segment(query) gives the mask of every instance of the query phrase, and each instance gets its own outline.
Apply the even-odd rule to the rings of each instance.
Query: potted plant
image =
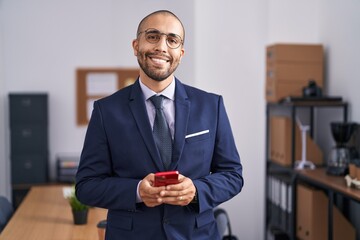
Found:
[[[88,214],[89,206],[84,204],[80,202],[76,196],[75,191],[75,187],[73,187],[71,193],[68,197],[68,200],[71,207],[73,216],[74,224],[79,225],[86,224],[87,222],[87,218]]]

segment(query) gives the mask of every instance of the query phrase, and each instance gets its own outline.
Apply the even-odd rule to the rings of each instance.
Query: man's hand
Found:
[[[142,200],[146,206],[150,207],[154,207],[160,205],[164,203],[174,205],[185,206],[189,204],[194,198],[196,193],[196,189],[191,179],[179,174],[179,183],[165,186],[158,187],[154,187],[155,174],[151,173],[144,178],[141,182],[139,186],[139,193]]]
[[[146,176],[141,182],[139,186],[139,194],[142,200],[146,206],[150,207],[154,207],[162,204],[163,202],[161,197],[160,196],[160,192],[165,190],[165,186],[157,187],[153,187],[154,183],[154,178],[155,174],[151,173]]]
[[[173,205],[186,206],[192,201],[196,194],[196,188],[193,183],[191,179],[179,174],[179,183],[177,184],[169,185],[164,188],[166,189],[161,190],[159,194],[160,194],[160,198],[162,203],[164,203]]]

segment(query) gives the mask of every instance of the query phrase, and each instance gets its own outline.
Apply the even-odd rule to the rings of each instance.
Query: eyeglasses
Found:
[[[148,29],[146,30],[138,33],[138,36],[143,33],[145,33],[145,37],[146,41],[152,44],[155,44],[159,42],[161,38],[162,34],[166,36],[166,43],[169,48],[174,49],[178,48],[183,42],[182,38],[178,35],[173,33],[168,33],[170,34],[163,33],[156,29]]]

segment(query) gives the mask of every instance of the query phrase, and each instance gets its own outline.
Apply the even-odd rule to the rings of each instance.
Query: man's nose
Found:
[[[166,52],[167,50],[167,36],[164,34],[163,36],[162,34],[159,40],[156,44],[156,50],[163,51],[161,52]]]

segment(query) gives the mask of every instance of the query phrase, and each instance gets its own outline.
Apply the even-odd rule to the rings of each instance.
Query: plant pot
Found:
[[[77,225],[82,225],[87,223],[88,213],[88,209],[84,210],[72,210],[74,224]]]

